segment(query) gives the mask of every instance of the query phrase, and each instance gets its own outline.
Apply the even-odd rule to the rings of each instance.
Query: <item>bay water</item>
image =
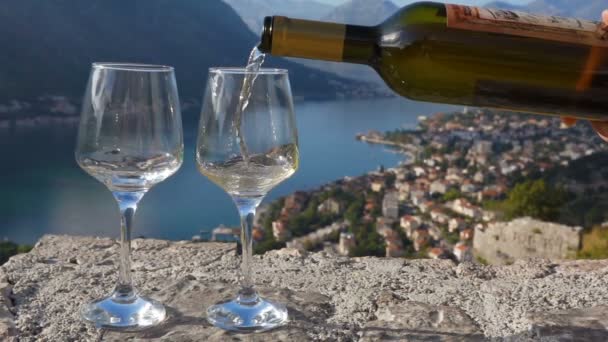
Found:
[[[69,234],[117,237],[119,233],[119,215],[115,200],[107,188],[79,168],[74,159],[76,126],[46,125],[33,127],[10,129],[0,128],[0,151],[3,161],[0,165],[0,237],[20,243],[34,243],[44,234]],[[345,176],[357,176],[382,166],[393,167],[405,157],[381,146],[372,146],[355,140],[355,134],[374,130],[382,131],[416,127],[418,116],[458,109],[454,107],[414,102],[399,98],[385,99],[295,103],[300,145],[300,167],[296,174],[275,188],[267,197],[265,202],[298,190],[312,189]],[[189,239],[203,231],[209,231],[220,224],[238,226],[238,214],[229,196],[197,171],[195,164],[195,153],[197,112],[184,113],[185,156],[183,166],[176,174],[151,189],[141,202],[137,214],[133,235],[174,240]]]

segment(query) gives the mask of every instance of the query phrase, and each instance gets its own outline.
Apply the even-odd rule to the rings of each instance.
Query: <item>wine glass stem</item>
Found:
[[[241,221],[241,243],[242,247],[241,280],[241,288],[238,300],[242,302],[251,302],[257,300],[257,295],[254,289],[252,277],[252,247],[252,233],[256,209],[264,197],[235,197],[234,200],[240,213]]]
[[[118,202],[121,214],[120,254],[119,273],[118,282],[115,289],[114,296],[118,299],[123,299],[127,300],[135,296],[135,293],[132,282],[131,269],[131,235],[133,220],[138,204],[145,192],[134,192],[114,191],[113,194]]]

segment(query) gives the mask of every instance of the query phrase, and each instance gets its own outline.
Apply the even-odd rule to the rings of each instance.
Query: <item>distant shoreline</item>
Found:
[[[420,151],[416,146],[409,144],[403,144],[383,139],[376,138],[370,137],[364,134],[358,134],[356,137],[357,140],[370,144],[377,145],[382,145],[397,148],[399,152],[405,155],[406,159],[402,164],[412,163],[416,158],[416,154]]]

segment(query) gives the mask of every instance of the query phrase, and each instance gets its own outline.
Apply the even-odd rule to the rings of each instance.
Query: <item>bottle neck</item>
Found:
[[[370,64],[374,58],[376,51],[376,28],[363,26],[350,25],[295,19],[279,16],[265,18],[261,41],[259,49],[263,52],[277,56],[294,57],[332,61],[365,64]]]

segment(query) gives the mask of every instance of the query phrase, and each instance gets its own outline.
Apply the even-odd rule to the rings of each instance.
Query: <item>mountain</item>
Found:
[[[493,8],[510,10],[525,11],[527,10],[526,6],[516,5],[503,1],[496,1],[485,4],[483,7],[489,8]]]
[[[91,63],[95,61],[115,61],[175,65],[180,94],[183,99],[201,99],[208,68],[212,66],[243,66],[251,49],[258,39],[247,27],[231,7],[219,0],[84,0],[3,0],[1,5],[0,22],[0,99],[35,99],[43,95],[63,95],[80,98],[84,90]],[[330,98],[361,85],[280,59],[271,59],[266,66],[289,68],[295,94],[316,98]]]
[[[264,16],[279,15],[294,17],[304,19],[317,20],[330,12],[333,8],[332,6],[322,3],[310,0],[223,0],[228,4],[235,9],[251,30],[256,33],[261,31]]]
[[[604,9],[608,9],[608,0],[536,0],[527,6],[531,12],[540,13],[545,13],[553,15],[565,16],[588,19],[591,20],[599,20],[601,14]]]
[[[515,6],[503,1],[498,1],[489,3],[484,7],[491,7],[527,11],[533,13],[581,18],[591,20],[598,20],[603,10],[608,8],[608,0],[533,0],[530,4],[523,6]]]
[[[337,7],[325,16],[320,19],[323,21],[334,22],[358,25],[372,26],[380,23],[393,14],[400,8],[390,1],[384,0],[379,1],[375,0],[350,0],[345,3]],[[310,67],[333,73],[342,77],[355,79],[361,81],[372,82],[377,85],[378,89],[388,94],[392,93],[375,71],[367,66],[331,62],[315,61],[297,59],[298,62]]]
[[[321,18],[322,21],[336,22],[350,24],[372,26],[380,23],[399,9],[395,4],[387,0],[350,0],[337,7],[327,15]]]

